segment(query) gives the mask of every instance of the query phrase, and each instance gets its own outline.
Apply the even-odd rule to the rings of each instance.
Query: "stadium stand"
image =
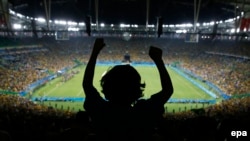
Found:
[[[187,44],[177,39],[170,40],[166,39],[142,38],[134,38],[128,42],[116,37],[109,37],[105,39],[108,47],[100,54],[99,62],[114,62],[118,60],[122,60],[121,56],[124,52],[129,51],[134,63],[135,64],[152,61],[145,56],[149,45],[154,44],[162,48],[165,50],[164,59],[167,64],[172,64],[177,61],[177,67],[181,68],[187,72],[197,75],[201,79],[211,84],[213,84],[221,90],[221,92],[230,96],[237,94],[245,94],[249,92],[249,73],[248,68],[250,68],[249,59],[246,58],[250,56],[250,53],[246,43],[237,43],[219,42],[213,45],[213,44],[205,41],[197,44]],[[75,64],[74,59],[86,63],[87,59],[89,56],[91,48],[91,43],[93,43],[93,38],[86,38],[82,40],[77,39],[61,42],[51,39],[42,39],[37,42],[24,39],[24,43],[29,41],[29,44],[37,44],[37,47],[30,46],[22,47],[19,46],[15,47],[1,47],[1,73],[6,74],[0,76],[2,82],[0,87],[4,90],[11,90],[17,92],[25,90],[28,85],[51,74],[68,67],[73,67]],[[220,55],[208,53],[208,51],[224,53],[226,55]],[[233,54],[241,57],[231,57],[226,54]],[[247,56],[244,59],[242,56]]]
[[[0,53],[0,89],[0,137],[4,136],[13,141],[20,140],[32,141],[57,140],[64,140],[78,138],[85,140],[95,140],[94,132],[91,127],[91,123],[88,119],[87,113],[76,113],[69,111],[63,111],[37,104],[16,94],[27,90],[30,85],[68,67],[73,67],[76,59],[86,64],[88,58],[95,38],[91,37],[76,38],[66,41],[56,41],[51,38],[32,39],[26,38],[18,40],[12,39],[4,40],[5,44],[1,42]],[[129,42],[125,41],[118,37],[106,37],[107,48],[101,53],[98,62],[114,62],[122,59],[124,52],[129,51],[134,64],[138,64],[146,62],[151,63],[147,56],[148,45],[153,44],[164,49],[164,59],[167,64],[177,68],[183,69],[187,75],[193,74],[203,81],[212,83],[227,96],[233,96],[246,94],[250,92],[250,72],[249,74],[250,63],[248,58],[250,54],[248,43],[231,41],[220,41],[214,42],[202,41],[196,44],[188,44],[183,42],[183,40],[162,38],[157,39],[153,38],[132,38]],[[162,125],[157,131],[155,140],[229,140],[234,138],[230,136],[230,131],[235,129],[250,130],[246,125],[249,125],[250,101],[249,97],[241,97],[239,98],[232,98],[211,106],[194,111],[178,112],[174,114],[170,113],[166,113]],[[79,137],[79,132],[84,133]]]

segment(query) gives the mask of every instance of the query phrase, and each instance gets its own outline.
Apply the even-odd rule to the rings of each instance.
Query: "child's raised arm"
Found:
[[[93,83],[94,74],[96,61],[97,59],[97,57],[99,53],[103,48],[105,46],[104,39],[102,38],[97,38],[95,41],[91,56],[90,57],[89,62],[87,64],[84,75],[82,85],[85,92],[86,97],[88,97],[90,93],[93,89],[94,88]]]
[[[168,100],[171,96],[173,93],[173,88],[171,80],[164,63],[162,57],[162,51],[161,49],[156,47],[150,46],[149,55],[156,65],[160,76],[161,86],[161,91],[156,94],[158,98],[159,96],[158,101],[161,102],[163,104],[168,101]]]

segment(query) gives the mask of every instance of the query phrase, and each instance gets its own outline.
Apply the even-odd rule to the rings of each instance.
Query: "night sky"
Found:
[[[107,24],[118,24],[122,23],[129,24],[140,24],[142,25],[146,23],[146,0],[99,0],[99,23],[103,22]],[[163,24],[172,24],[190,22],[188,23],[193,23],[194,13],[194,0],[150,0],[149,19],[149,24],[155,24],[159,16],[163,17]],[[84,21],[87,15],[92,15],[92,21],[95,22],[95,0],[52,0],[51,11],[51,20],[57,19],[70,20],[78,22]],[[199,21],[197,22],[208,22],[212,20],[224,20],[233,17],[234,13],[229,11],[235,8],[226,4],[214,2],[213,0],[202,0],[200,12]],[[14,10],[28,16],[37,17],[45,17],[45,13],[43,0],[9,0]]]

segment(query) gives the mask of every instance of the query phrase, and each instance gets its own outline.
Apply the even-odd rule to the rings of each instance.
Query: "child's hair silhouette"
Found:
[[[156,65],[160,76],[161,90],[153,95],[148,99],[142,99],[143,95],[143,91],[145,87],[145,83],[141,83],[141,76],[133,66],[129,65],[119,65],[115,66],[106,72],[102,77],[100,82],[102,87],[102,92],[106,98],[101,97],[98,91],[93,85],[93,81],[97,56],[105,45],[103,38],[97,38],[94,44],[94,47],[88,63],[86,67],[82,85],[86,96],[84,104],[84,108],[89,114],[96,134],[97,140],[122,140],[126,141],[137,140],[151,140],[160,121],[163,117],[164,109],[164,105],[171,96],[173,92],[173,88],[172,83],[166,68],[162,59],[162,50],[158,48],[151,46],[149,51],[149,55]]]
[[[143,91],[145,87],[145,83],[141,83],[141,77],[139,73],[138,73],[136,69],[129,65],[118,65],[111,68],[113,69],[108,70],[101,80],[102,91],[105,96],[105,98],[111,102],[119,102],[125,104],[131,104],[143,96]]]

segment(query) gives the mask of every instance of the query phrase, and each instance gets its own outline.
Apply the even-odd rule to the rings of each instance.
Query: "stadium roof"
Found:
[[[95,22],[96,10],[95,8],[98,1],[99,8],[98,9],[98,19],[99,23],[116,24],[124,23],[137,24],[146,24],[147,0],[51,0],[51,12],[50,19],[54,20],[59,19],[70,20],[78,22],[84,21],[87,15],[92,15],[92,21]],[[149,24],[156,24],[156,17],[163,16],[163,23],[166,24],[184,23],[185,22],[193,23],[194,19],[194,1],[197,1],[197,6],[199,1],[200,0],[149,0],[149,13],[148,20]],[[223,20],[234,17],[236,14],[241,12],[250,13],[250,0],[201,0],[198,22],[206,22],[214,20]],[[24,15],[32,17],[46,17],[45,6],[45,1],[48,5],[49,0],[8,0],[11,5],[11,9]]]

